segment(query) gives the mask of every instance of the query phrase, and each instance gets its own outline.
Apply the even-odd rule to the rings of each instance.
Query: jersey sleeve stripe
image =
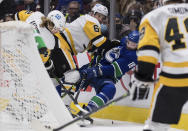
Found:
[[[143,50],[145,51],[141,51],[137,52],[137,56],[151,56],[157,59],[158,59],[159,55],[160,54],[152,50]]]
[[[188,67],[188,62],[175,63],[173,62],[165,62],[164,61],[163,66],[173,67],[177,68],[181,68]]]
[[[156,53],[160,53],[160,49],[158,47],[149,45],[146,45],[141,47],[137,50],[141,51],[140,50],[142,51],[143,50],[152,50],[158,52]]]
[[[158,63],[158,59],[154,58],[156,57],[148,56],[138,56],[138,61],[141,61],[154,64],[156,65]]]
[[[106,41],[106,37],[102,36],[101,38],[97,39],[94,41],[93,40],[93,45],[97,46],[95,47],[99,47]]]
[[[97,36],[91,40],[91,44],[92,43],[97,40],[101,38],[102,37],[104,36],[101,35],[99,35]]]
[[[184,78],[188,78],[188,74],[173,74],[167,73],[163,71],[159,74],[162,76],[170,78],[174,78],[179,79],[177,78],[181,79]]]
[[[15,15],[15,20],[20,20],[18,11]]]
[[[114,68],[114,74],[115,78],[121,77],[123,74],[120,67],[119,68],[119,64],[117,62],[113,62],[112,64]]]

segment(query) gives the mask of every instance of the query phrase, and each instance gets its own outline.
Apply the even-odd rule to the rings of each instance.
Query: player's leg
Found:
[[[94,110],[105,104],[114,97],[116,90],[115,86],[112,80],[106,79],[100,79],[102,80],[98,80],[95,85],[96,95],[92,97],[87,106],[86,105],[86,109],[90,112],[93,110]]]
[[[146,122],[144,129],[144,131],[156,131],[161,130],[159,131],[164,131],[168,130],[170,124],[177,124],[179,121],[182,109],[184,104],[186,103],[187,99],[186,93],[188,92],[188,88],[184,87],[169,87],[164,85],[159,81],[154,90],[154,93],[152,99],[152,105],[150,111],[150,116],[148,120]]]

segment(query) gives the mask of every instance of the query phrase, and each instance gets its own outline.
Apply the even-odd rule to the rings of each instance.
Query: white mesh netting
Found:
[[[30,25],[20,22],[9,22],[0,24],[0,73],[0,131],[17,130],[21,131],[24,130],[33,130],[30,123],[34,120],[38,120],[45,126],[54,128],[59,126],[73,119],[72,118],[67,110],[64,105],[62,101],[58,96],[52,83],[41,61],[38,53],[36,44],[33,37],[33,31]],[[78,127],[76,125],[72,125],[71,129]]]

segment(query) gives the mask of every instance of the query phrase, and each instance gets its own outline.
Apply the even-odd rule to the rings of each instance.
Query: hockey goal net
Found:
[[[50,79],[40,58],[35,41],[33,36],[33,32],[32,27],[28,24],[21,22],[6,22],[0,24],[0,131],[21,131],[34,130],[31,124],[33,120],[41,123],[44,127],[54,128],[66,123],[73,119],[72,118],[61,99],[58,95]],[[74,128],[78,130],[78,126],[74,124],[64,130],[74,130]]]

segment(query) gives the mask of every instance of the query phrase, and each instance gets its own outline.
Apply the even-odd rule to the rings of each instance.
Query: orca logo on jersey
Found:
[[[140,35],[139,40],[142,40],[143,36],[144,38],[145,31],[145,27],[143,27],[140,32]]]
[[[115,60],[119,58],[120,54],[120,48],[118,47],[114,48],[113,48],[106,53],[105,55],[105,59],[110,63],[111,63]]]

